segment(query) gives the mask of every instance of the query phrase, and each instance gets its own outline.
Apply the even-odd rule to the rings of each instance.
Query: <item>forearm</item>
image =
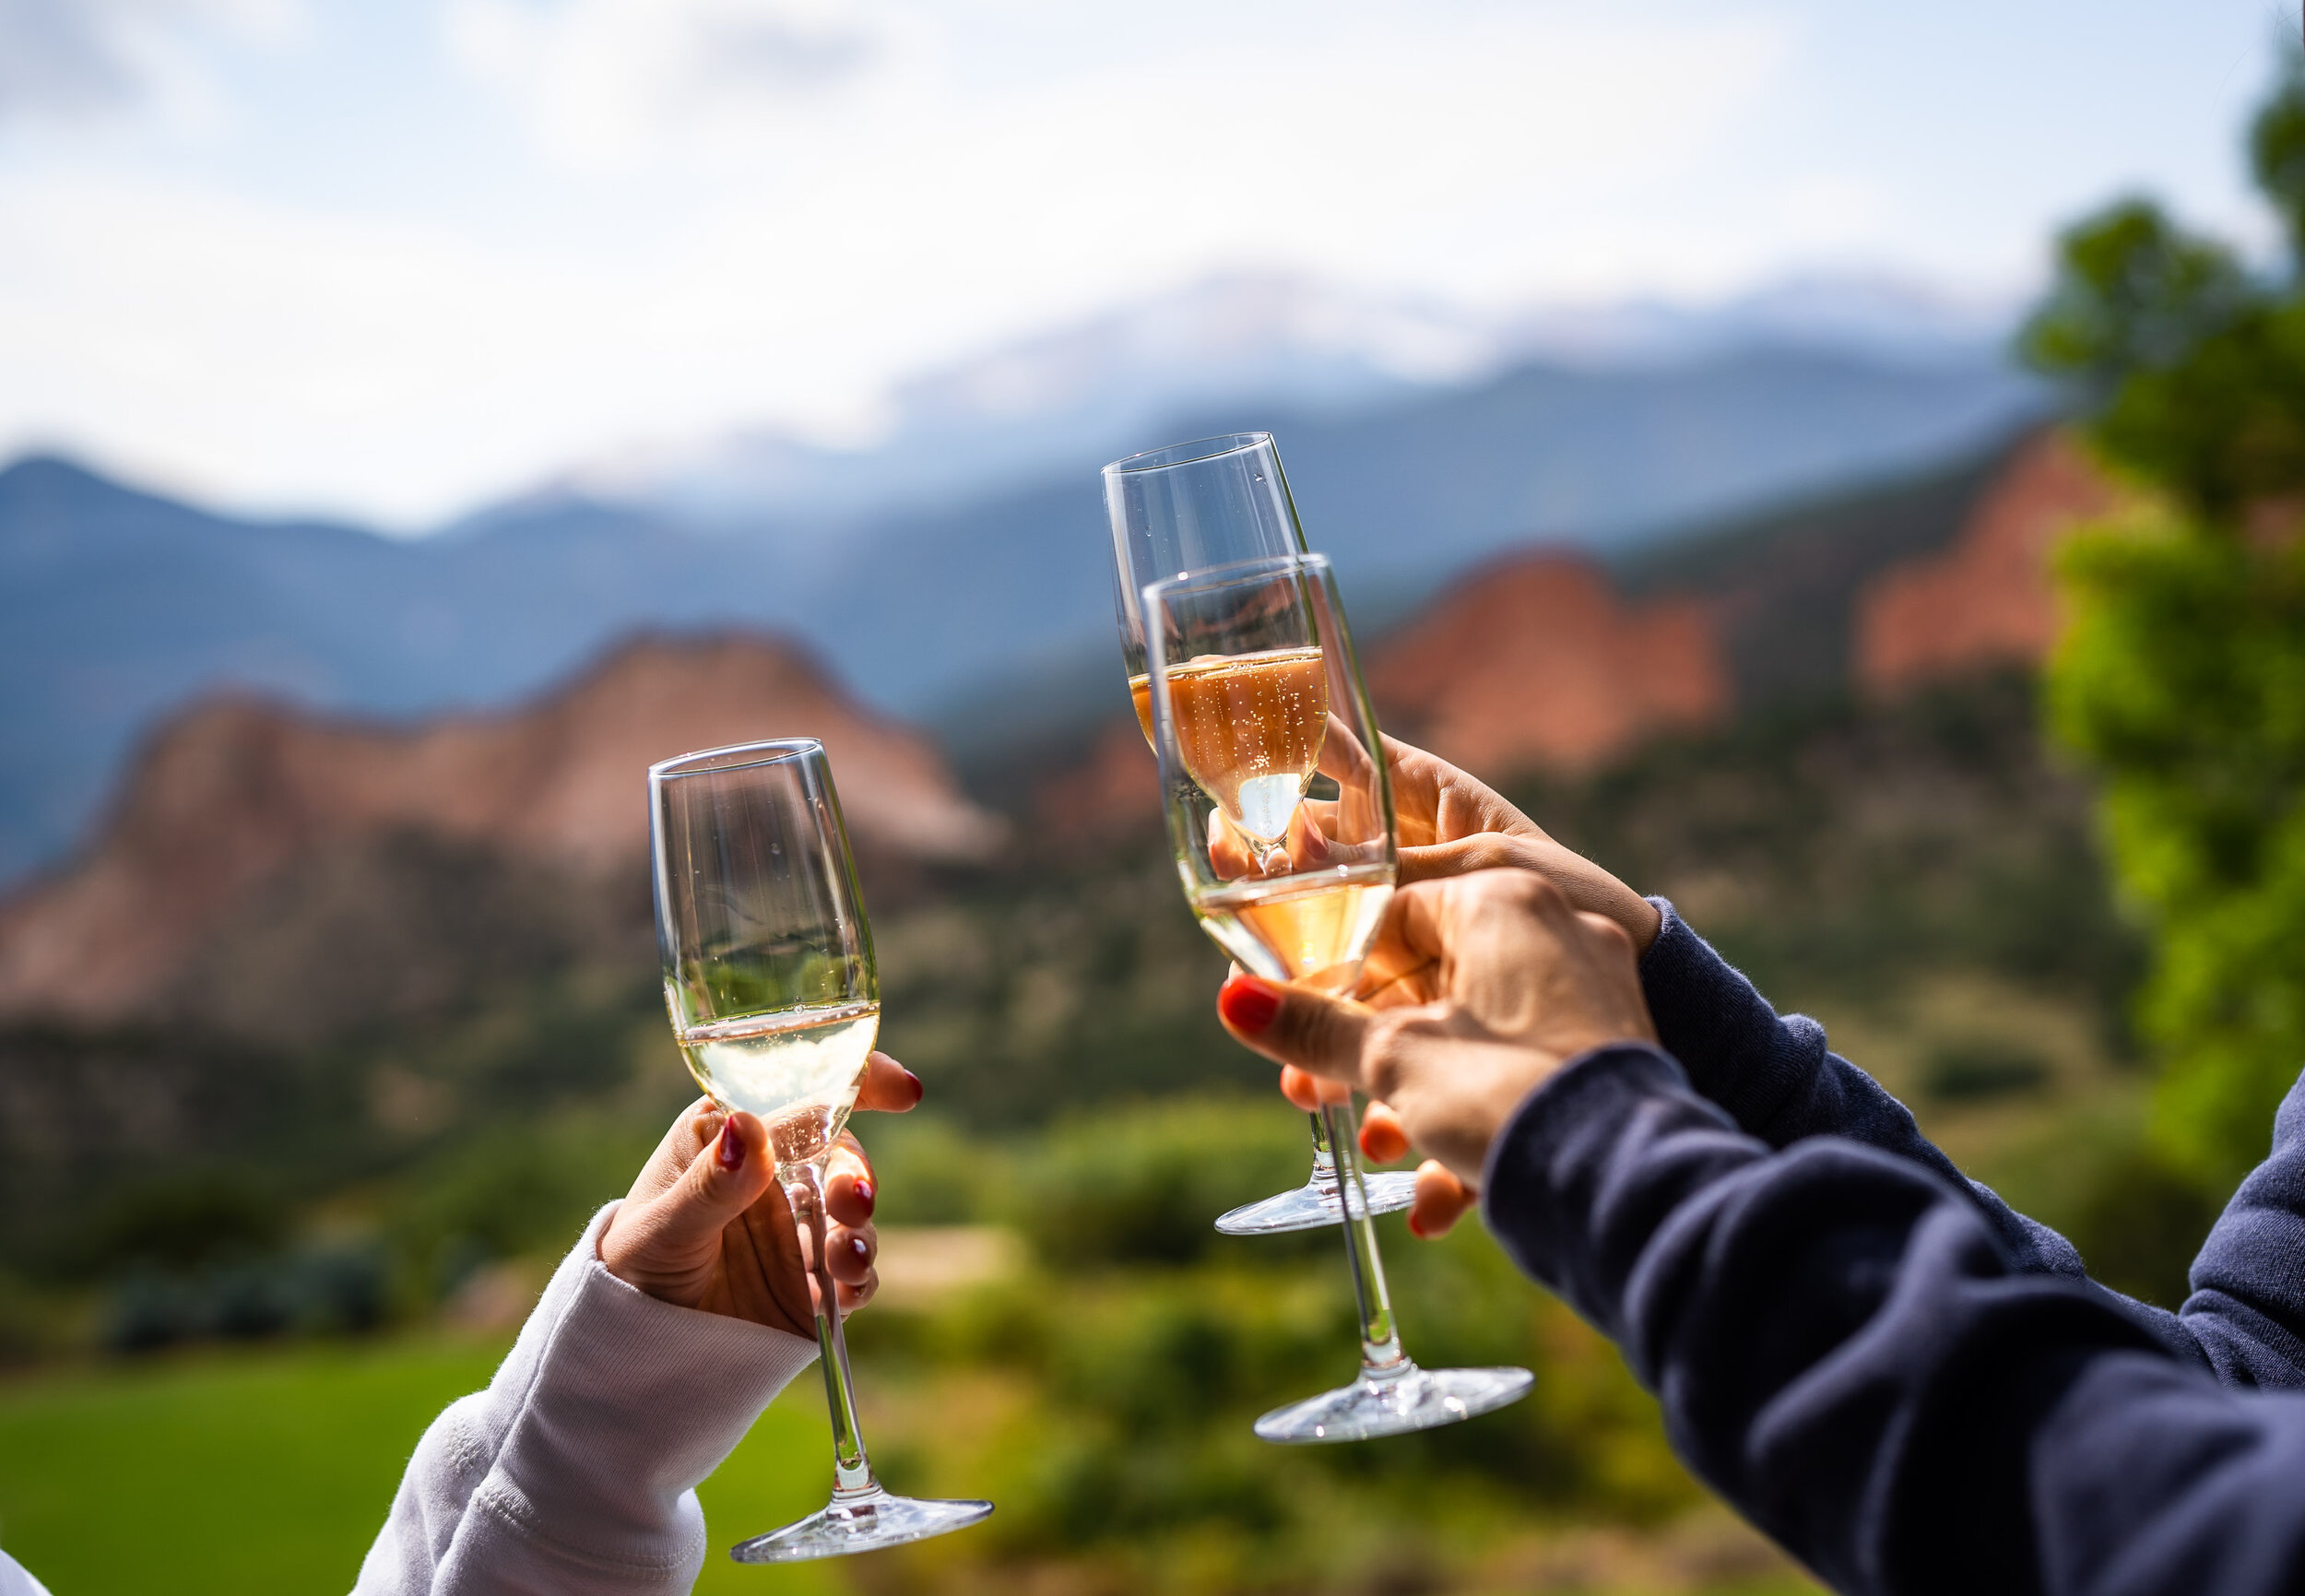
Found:
[[[2022,1270],[2077,1276],[2084,1272],[2079,1254],[2061,1235],[2009,1208],[1992,1189],[1970,1180],[1921,1130],[1911,1112],[1864,1071],[1829,1050],[1825,1028],[1805,1015],[1780,1016],[1744,975],[1728,964],[1662,899],[1651,899],[1663,916],[1659,935],[1641,963],[1643,988],[1663,1047],[1683,1065],[1694,1089],[1726,1110],[1740,1129],[1777,1149],[1816,1135],[1846,1138],[1911,1162],[1966,1189]]]
[[[704,1524],[692,1490],[737,1444],[770,1400],[815,1356],[814,1343],[740,1320],[674,1306],[644,1295],[608,1273],[597,1252],[612,1205],[599,1213],[557,1271],[489,1389],[455,1402],[422,1436],[355,1589],[359,1596],[413,1596],[413,1592],[554,1591],[584,1596],[688,1590],[704,1557]]]
[[[2158,1351],[2140,1329],[2076,1283],[2020,1270],[1968,1197],[1909,1161],[1829,1138],[1774,1153],[1691,1091],[1674,1062],[1649,1049],[1619,1048],[1578,1060],[1529,1098],[1495,1146],[1483,1186],[1492,1228],[1521,1263],[1619,1342],[1636,1372],[1660,1396],[1674,1443],[1697,1473],[1841,1590],[1869,1592],[1967,1590],[2244,1596],[2293,1588],[2305,1518],[2291,1511],[2295,1486],[2260,1472],[2176,1468],[2245,1439],[2253,1460],[2305,1453],[2305,1402],[2228,1393]],[[2091,1401],[2112,1389],[2149,1393],[2148,1416],[2127,1420]],[[2226,1569],[2215,1582],[2167,1572]],[[2172,1544],[2196,1555],[2169,1562]]]

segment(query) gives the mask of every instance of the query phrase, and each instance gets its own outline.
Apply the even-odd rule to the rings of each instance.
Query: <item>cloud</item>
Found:
[[[241,505],[337,505],[416,526],[639,438],[677,442],[763,425],[846,440],[869,436],[901,383],[924,370],[1228,271],[1294,272],[1386,298],[1406,291],[1489,313],[1540,301],[1719,297],[1823,261],[1996,289],[2029,282],[2046,230],[2105,191],[2147,185],[2219,220],[2241,205],[2229,133],[2256,81],[2262,0],[2198,0],[2186,13],[2132,0],[2138,23],[2077,70],[2043,78],[2026,65],[2081,36],[2106,0],[2042,0],[2019,47],[1979,49],[2014,14],[1985,0],[1945,0],[1951,13],[1816,0],[1165,0],[1152,12],[1067,0],[337,0],[312,9],[312,50],[239,51],[275,0],[0,0],[0,87],[41,61],[41,106],[103,117],[134,100],[132,128],[7,141],[0,165],[0,448],[54,438]],[[230,90],[227,136],[180,137],[167,61]]]
[[[679,145],[775,131],[789,115],[866,72],[881,55],[883,40],[859,10],[826,0],[569,0],[547,8],[521,0],[452,0],[444,14],[451,55],[468,74],[511,96],[544,146],[585,169],[632,166]]]
[[[1615,208],[1705,154],[1770,87],[1783,45],[1767,26],[1614,27],[1487,12],[1435,39],[1335,24],[1311,35],[1188,27],[1140,52],[1083,33],[1068,60],[1021,59],[1062,22],[1031,18],[971,57],[947,50],[912,16],[684,0],[576,0],[558,12],[464,0],[462,48],[508,87],[515,108],[566,117],[581,158],[646,168],[643,181],[538,178],[574,197],[558,222],[507,225],[194,185],[172,173],[107,182],[84,170],[0,177],[0,437],[65,436],[243,502],[350,504],[414,525],[636,437],[705,437],[740,420],[848,437],[869,430],[892,385],[926,367],[1231,266],[1259,266],[1507,299],[1579,289],[1627,260],[1708,282],[1739,276],[1769,242],[1741,235],[1728,255],[1699,229],[1634,237]],[[762,53],[729,83],[710,82],[710,26],[754,24]]]
[[[114,112],[144,101],[157,88],[185,76],[193,42],[203,34],[218,32],[242,37],[276,37],[294,27],[300,17],[293,0],[0,0],[0,124],[41,115],[71,118]]]
[[[833,84],[861,69],[874,54],[871,40],[863,32],[839,27],[812,27],[785,15],[703,15],[694,19],[702,81],[740,92],[761,89],[774,92],[810,89]]]
[[[36,112],[80,113],[111,107],[135,99],[141,76],[122,27],[122,11],[135,8],[84,0],[0,0],[0,122]]]

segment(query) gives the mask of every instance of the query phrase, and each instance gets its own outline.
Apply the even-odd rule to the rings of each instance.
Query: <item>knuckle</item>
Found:
[[[1549,915],[1566,911],[1569,902],[1559,887],[1543,875],[1532,872],[1517,872],[1504,879],[1510,882],[1512,891],[1520,904],[1541,914]]]
[[[1491,869],[1469,878],[1464,884],[1467,908],[1473,914],[1500,913],[1545,916],[1566,905],[1566,900],[1556,886],[1543,874],[1532,869]]]
[[[1338,1016],[1328,1003],[1292,993],[1285,999],[1271,1034],[1282,1051],[1295,1059],[1315,1063],[1330,1058],[1339,1046],[1341,1025]]]
[[[1417,1017],[1399,1011],[1380,1016],[1369,1028],[1363,1049],[1362,1072],[1365,1087],[1371,1095],[1390,1104],[1402,1082],[1410,1049],[1408,1038],[1417,1023]]]
[[[1511,862],[1508,853],[1501,845],[1502,840],[1494,833],[1484,833],[1464,839],[1458,848],[1458,866],[1467,873],[1489,870]]]
[[[1587,914],[1581,916],[1588,925],[1591,934],[1613,956],[1630,956],[1634,950],[1632,939],[1628,932],[1615,921],[1601,916]]]

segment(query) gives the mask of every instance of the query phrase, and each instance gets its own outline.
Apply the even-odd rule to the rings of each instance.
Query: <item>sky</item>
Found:
[[[2299,19],[2290,0],[1165,0],[1158,7],[1069,0],[0,0],[0,455],[58,447],[142,480],[243,511],[329,513],[411,531],[615,452],[773,427],[829,443],[869,443],[905,376],[1226,272],[1298,272],[1362,290],[1485,309],[1655,296],[1697,304],[1812,272],[1882,274],[1965,298],[2016,301],[2041,281],[2054,229],[2117,192],[2152,191],[2195,221],[2263,247],[2271,236],[2245,187],[2240,130]]]

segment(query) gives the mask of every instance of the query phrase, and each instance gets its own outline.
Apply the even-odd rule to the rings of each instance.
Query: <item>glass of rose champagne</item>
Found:
[[[1248,432],[1209,438],[1129,456],[1104,467],[1103,478],[1113,541],[1117,610],[1124,664],[1140,724],[1149,742],[1153,735],[1141,590],[1152,583],[1239,562],[1306,552],[1303,531],[1271,434]],[[1233,1235],[1271,1234],[1342,1224],[1345,1217],[1338,1164],[1320,1115],[1311,1116],[1314,1165],[1305,1186],[1230,1211],[1215,1221],[1218,1231]],[[1364,1188],[1372,1212],[1404,1211],[1413,1199],[1413,1175],[1395,1172],[1363,1175]]]
[[[943,1534],[983,1519],[993,1508],[984,1500],[921,1500],[892,1495],[877,1482],[862,1441],[836,1290],[826,1256],[825,1165],[853,1108],[877,1034],[881,1010],[872,942],[829,763],[820,741],[795,739],[727,747],[662,762],[649,768],[655,902],[667,1001],[677,1043],[696,1082],[724,1108],[747,1110],[765,1121],[777,1172],[810,1258],[815,1326],[830,1408],[835,1468],[832,1502],[820,1512],[731,1548],[737,1562],[782,1563],[864,1552]]]
[[[1171,846],[1190,907],[1206,932],[1244,967],[1259,975],[1350,999],[1397,882],[1394,810],[1383,750],[1329,562],[1318,554],[1294,554],[1218,567],[1151,584],[1142,592],[1152,725]],[[1359,1158],[1352,1093],[1330,1089],[1319,1112],[1342,1197],[1361,1339],[1361,1370],[1353,1383],[1271,1412],[1256,1422],[1258,1436],[1277,1442],[1346,1441],[1455,1423],[1519,1400],[1533,1378],[1517,1366],[1424,1370],[1406,1355],[1394,1320]]]

